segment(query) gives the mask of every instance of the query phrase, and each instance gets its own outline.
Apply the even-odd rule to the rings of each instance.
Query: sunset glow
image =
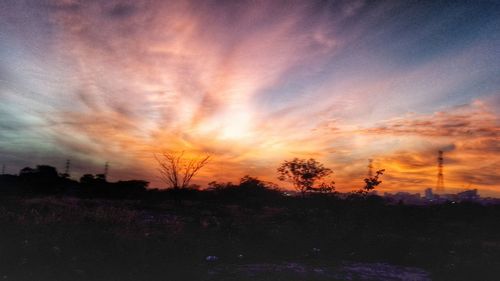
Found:
[[[282,161],[294,158],[314,158],[331,168],[339,192],[361,188],[369,159],[374,159],[374,169],[386,169],[380,191],[419,191],[436,185],[437,150],[444,150],[445,187],[451,192],[477,187],[484,196],[500,196],[500,29],[499,4],[479,1],[453,4],[392,1],[152,1],[5,0],[0,2],[0,164],[5,164],[9,173],[16,173],[23,167],[47,163],[62,169],[66,160],[71,158],[73,179],[86,172],[100,173],[106,161],[110,162],[110,179],[146,179],[155,187],[165,186],[159,179],[154,154],[164,151],[186,151],[193,155],[211,155],[211,161],[194,181],[202,186],[211,181],[237,181],[246,174],[278,183],[276,169]]]

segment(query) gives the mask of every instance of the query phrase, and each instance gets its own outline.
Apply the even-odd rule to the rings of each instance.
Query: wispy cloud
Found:
[[[361,184],[366,171],[366,159],[375,157],[377,165],[388,169],[385,185],[388,189],[419,189],[433,184],[435,150],[447,147],[450,186],[457,186],[466,181],[493,191],[498,178],[494,168],[498,167],[498,112],[492,104],[499,91],[500,57],[495,53],[500,45],[488,36],[500,26],[493,12],[496,5],[485,3],[472,9],[463,4],[457,5],[356,1],[120,1],[43,0],[39,1],[6,1],[0,4],[0,116],[0,135],[10,159],[16,158],[16,165],[30,165],[29,153],[41,151],[40,161],[48,155],[56,155],[53,164],[68,156],[96,170],[106,161],[112,161],[116,178],[138,176],[156,181],[153,153],[171,149],[214,154],[213,162],[203,173],[204,180],[233,180],[248,173],[275,181],[274,169],[280,161],[292,157],[315,157],[334,167],[340,188],[347,190]],[[456,25],[464,17],[470,19],[466,24]],[[479,161],[483,165],[473,165],[470,161]]]
[[[329,135],[333,143],[337,140],[346,137],[350,139],[354,136],[363,140],[356,143],[344,144],[344,151],[333,154],[353,160],[362,161],[354,152],[361,151],[361,155],[370,155],[375,158],[378,168],[385,168],[387,172],[387,182],[384,188],[393,189],[422,190],[427,187],[434,187],[436,183],[437,165],[437,150],[445,151],[445,170],[447,187],[453,190],[473,186],[483,188],[486,193],[493,192],[498,184],[500,161],[498,144],[500,139],[498,115],[494,114],[494,108],[482,101],[476,100],[470,104],[452,107],[440,112],[429,114],[410,114],[397,118],[379,122],[372,127],[362,128],[339,128],[331,124],[325,125],[322,129],[327,139]],[[360,171],[362,166],[357,164]],[[363,176],[358,172],[358,177]],[[364,147],[369,145],[371,149]]]
[[[485,137],[496,138],[500,137],[500,129],[498,126],[499,119],[496,115],[486,109],[483,102],[477,101],[471,106],[465,105],[449,112],[439,112],[429,115],[422,115],[410,114],[404,117],[396,118],[388,121],[376,127],[366,129],[365,132],[368,133],[387,135],[414,135],[426,137],[468,138],[474,138]]]

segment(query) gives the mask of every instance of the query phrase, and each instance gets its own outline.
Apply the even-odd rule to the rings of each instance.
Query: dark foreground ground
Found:
[[[387,205],[379,202],[292,198],[279,204],[258,205],[234,204],[211,201],[185,201],[177,205],[170,201],[156,202],[45,197],[41,198],[4,197],[0,199],[0,280],[101,280],[105,281],[150,280],[500,280],[500,207],[469,204],[452,204],[426,207]]]

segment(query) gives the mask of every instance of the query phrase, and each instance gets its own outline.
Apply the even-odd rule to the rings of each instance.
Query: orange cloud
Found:
[[[362,187],[368,158],[374,158],[376,168],[387,169],[382,189],[418,190],[435,185],[436,150],[445,149],[446,183],[450,189],[470,185],[492,193],[498,185],[498,113],[481,92],[475,103],[452,107],[469,96],[449,93],[474,91],[462,86],[481,84],[483,77],[494,72],[483,42],[475,42],[458,49],[449,50],[435,59],[415,59],[407,53],[411,46],[415,52],[431,32],[425,29],[407,40],[382,22],[387,10],[402,11],[405,7],[390,3],[367,5],[362,1],[328,4],[280,1],[227,1],[223,8],[210,1],[94,1],[48,0],[37,4],[37,12],[50,29],[48,42],[26,61],[14,56],[11,76],[16,77],[15,86],[2,91],[1,101],[23,109],[23,121],[9,120],[11,124],[30,123],[29,129],[38,128],[36,142],[47,143],[63,157],[74,157],[95,167],[109,160],[112,166],[112,178],[146,178],[159,187],[153,154],[165,150],[187,150],[192,153],[213,155],[211,163],[202,172],[199,182],[235,180],[246,174],[276,182],[275,169],[284,159],[313,157],[334,169],[339,190],[346,191]],[[485,66],[473,72],[463,70],[479,61]],[[22,137],[12,138],[9,129],[0,130],[12,143]],[[7,77],[0,65],[0,75]]]

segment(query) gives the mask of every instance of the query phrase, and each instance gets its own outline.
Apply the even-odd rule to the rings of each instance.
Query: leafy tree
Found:
[[[36,173],[37,173],[39,177],[46,179],[58,179],[59,177],[59,175],[56,168],[51,166],[45,165],[38,165],[36,169]]]
[[[95,176],[95,180],[98,182],[105,183],[107,182],[106,175],[104,174],[96,174]]]
[[[129,194],[139,194],[146,191],[149,184],[149,182],[142,180],[128,180],[124,181],[119,181],[115,183],[113,183],[113,192],[118,195]]]
[[[92,184],[95,182],[95,178],[94,175],[90,174],[84,174],[80,179],[80,183],[83,184],[87,185]]]
[[[240,183],[239,187],[245,189],[265,189],[267,188],[266,183],[262,181],[255,177],[252,177],[248,175],[246,175],[240,179]]]
[[[163,152],[160,156],[154,155],[159,165],[159,171],[161,175],[161,179],[171,188],[176,189],[183,189],[189,187],[190,181],[208,162],[210,158],[209,155],[201,157],[189,158],[185,157],[184,151],[179,153],[169,152]]]
[[[367,178],[364,179],[365,183],[365,185],[361,191],[361,193],[365,193],[365,194],[375,189],[382,181],[378,179],[384,174],[385,170],[386,169],[382,169],[377,171],[376,172],[375,176],[374,176]]]
[[[315,189],[313,186],[312,191],[319,193],[330,193],[335,191],[335,183],[334,181],[330,181],[329,183],[324,182],[320,183],[320,185],[316,188]]]
[[[242,177],[238,185],[230,182],[225,183],[211,182],[208,184],[209,188],[204,192],[207,194],[213,196],[222,202],[230,202],[234,203],[236,202],[241,206],[252,208],[260,208],[267,204],[274,204],[282,198],[282,193],[275,184],[258,179],[258,178],[246,175],[247,176]]]
[[[284,161],[281,165],[277,170],[278,174],[278,179],[282,181],[288,181],[292,182],[296,190],[300,192],[303,198],[305,196],[306,192],[314,190],[314,184],[315,182],[324,178],[332,173],[332,170],[323,166],[324,165],[312,158],[307,160],[295,158],[290,161]]]
[[[19,176],[22,177],[27,177],[31,176],[36,173],[36,170],[30,167],[26,167],[22,169],[21,169],[19,173]]]
[[[233,182],[221,183],[216,181],[212,181],[208,183],[208,190],[215,191],[222,190],[230,188],[233,188],[237,186],[232,183]]]
[[[23,168],[19,173],[19,177],[23,185],[23,189],[28,192],[43,193],[58,193],[63,191],[64,187],[63,182],[59,176],[57,169],[51,166],[45,165],[38,165],[35,170],[29,167]]]

